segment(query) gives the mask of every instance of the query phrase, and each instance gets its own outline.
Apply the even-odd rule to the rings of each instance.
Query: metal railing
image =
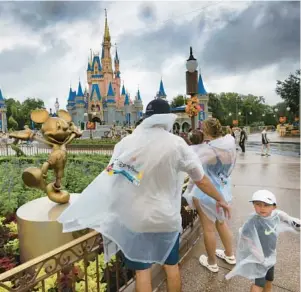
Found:
[[[68,147],[68,153],[81,154],[93,154],[112,155],[113,151],[113,147],[104,146],[100,145],[91,145],[93,146],[88,145],[82,146],[84,145],[72,145],[72,147]],[[32,156],[42,154],[48,154],[51,152],[51,148],[47,147],[43,145],[28,145],[25,144],[17,146],[22,150],[24,154],[28,156]],[[15,156],[16,152],[13,150],[9,144],[0,144],[0,156]]]
[[[125,267],[122,255],[118,254],[110,263],[104,265],[103,256],[103,245],[102,236],[95,231],[93,231],[70,242],[43,255],[18,266],[4,273],[0,274],[0,291],[21,292],[41,291],[44,292],[54,291],[65,292],[115,292],[124,291],[134,280],[134,272],[129,270]],[[181,208],[183,232],[192,226],[197,217],[196,212],[186,212],[183,202]]]

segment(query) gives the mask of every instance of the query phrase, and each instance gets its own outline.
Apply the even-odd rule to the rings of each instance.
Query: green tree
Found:
[[[209,97],[208,104],[208,111],[212,113],[212,117],[217,118],[222,124],[224,120],[223,108],[218,94],[213,93],[209,93],[208,96]]]
[[[277,80],[276,91],[276,92],[286,103],[291,109],[292,113],[293,113],[298,116],[299,116],[300,93],[300,70],[296,70],[295,76],[294,74],[290,74],[289,76],[286,80],[282,81]]]
[[[31,124],[30,115],[33,110],[37,108],[42,108],[44,107],[44,103],[42,100],[33,98],[28,98],[22,103],[19,102],[19,101],[12,98],[9,98],[5,100],[5,101],[7,109],[7,114],[8,122],[11,116],[14,120],[11,120],[15,130],[21,130],[23,129],[25,125],[31,126]],[[15,128],[16,125],[13,121],[17,122],[17,128]],[[10,125],[8,125],[9,127],[10,129]]]
[[[171,108],[173,108],[185,105],[186,103],[186,101],[183,95],[177,95],[179,96],[174,97],[170,104]]]
[[[10,116],[8,120],[8,126],[9,130],[12,130],[13,131],[18,129],[18,123],[14,118],[13,116]]]

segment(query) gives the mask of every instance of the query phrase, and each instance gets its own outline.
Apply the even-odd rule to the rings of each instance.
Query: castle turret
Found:
[[[0,90],[0,132],[6,132],[8,131],[7,122],[7,115],[6,117],[7,110],[5,102],[5,100],[2,94],[1,89]]]
[[[161,98],[166,99],[167,95],[166,95],[162,79],[161,79],[160,83],[159,90],[156,97],[159,98]]]
[[[207,93],[204,86],[201,74],[199,74],[198,87],[198,95],[207,95]]]
[[[107,95],[107,102],[108,118],[108,122],[109,124],[113,124],[116,122],[115,115],[116,111],[115,94],[112,85],[111,81],[109,84]]]
[[[126,124],[129,125],[131,124],[131,120],[130,107],[130,98],[128,93],[126,92],[125,96],[124,107],[124,111],[126,119],[125,120]]]
[[[134,103],[134,107],[135,113],[136,114],[135,121],[137,121],[142,117],[143,113],[143,106],[141,97],[139,87],[137,93]]]
[[[111,40],[108,23],[107,18],[107,13],[105,9],[105,27],[103,41],[103,45],[102,43],[103,49],[103,55],[101,60],[102,64],[104,79],[104,88],[108,88],[109,83],[113,81],[113,75],[112,62],[110,50],[111,48]]]
[[[120,66],[118,53],[117,50],[117,46],[116,49],[114,61],[115,69],[114,74],[113,87],[116,94],[116,98],[119,99],[120,95],[120,88],[121,84],[120,73],[120,69],[119,64]]]
[[[67,105],[67,110],[71,112],[72,110],[75,105],[75,99],[76,93],[77,92],[73,91],[72,90],[71,86],[70,86],[68,98]]]
[[[205,89],[202,78],[200,70],[199,69],[200,75],[199,73],[198,86],[198,98],[199,104],[201,109],[198,115],[198,119],[199,123],[208,118],[209,116],[208,110],[208,106],[209,98],[206,90]]]
[[[54,106],[55,108],[55,114],[57,115],[60,105],[59,106],[58,98],[56,98],[56,101]]]

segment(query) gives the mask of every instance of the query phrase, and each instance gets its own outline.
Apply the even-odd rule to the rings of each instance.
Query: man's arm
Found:
[[[210,180],[205,174],[202,179],[203,180],[197,181],[195,181],[196,186],[202,191],[217,201],[217,205],[223,209],[226,217],[230,218],[231,217],[229,204],[228,205],[220,194]]]
[[[219,192],[217,190],[211,182],[209,178],[205,175],[204,175],[202,179],[202,180],[193,182],[198,186],[198,188],[201,190],[209,196],[216,200],[217,201],[223,201],[223,199]]]

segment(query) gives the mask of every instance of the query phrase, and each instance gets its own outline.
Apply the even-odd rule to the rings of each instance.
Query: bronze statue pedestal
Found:
[[[69,203],[63,204],[52,203],[47,196],[29,202],[20,207],[17,211],[17,219],[18,231],[20,246],[20,259],[22,263],[46,253],[73,240],[74,238],[72,232],[68,233],[62,233],[62,225],[56,221],[56,220],[65,209],[77,199],[78,194],[71,194]]]

